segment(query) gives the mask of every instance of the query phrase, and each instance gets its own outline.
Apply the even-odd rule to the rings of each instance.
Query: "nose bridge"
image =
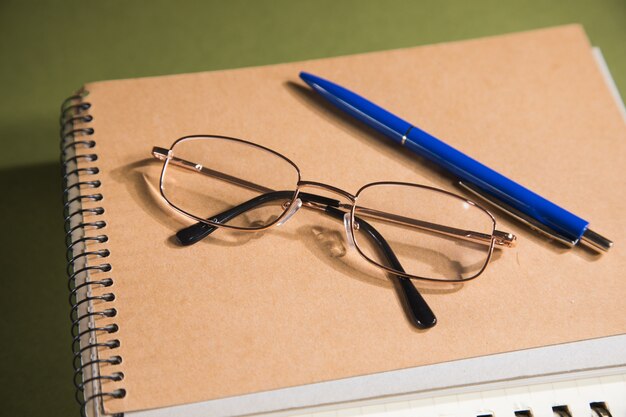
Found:
[[[319,182],[311,181],[298,181],[298,188],[309,187],[321,189],[329,191],[333,193],[338,194],[348,199],[352,202],[356,201],[355,200],[355,196],[352,194],[346,191],[331,185]]]

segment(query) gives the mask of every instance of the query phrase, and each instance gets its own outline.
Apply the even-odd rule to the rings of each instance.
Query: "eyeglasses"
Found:
[[[179,231],[176,236],[182,245],[191,245],[203,239],[219,228],[247,231],[259,231],[284,224],[302,207],[316,210],[343,222],[347,241],[365,260],[395,277],[412,320],[418,327],[432,327],[437,319],[410,280],[449,282],[462,282],[474,279],[483,272],[490,260],[494,247],[513,247],[517,238],[512,234],[496,230],[495,218],[486,210],[470,200],[443,190],[417,184],[397,182],[377,182],[364,185],[354,194],[324,183],[302,180],[299,169],[292,161],[275,151],[245,140],[219,135],[192,135],[177,139],[169,149],[153,147],[152,156],[164,161],[160,179],[160,193],[172,208],[198,222]],[[307,188],[323,190],[342,197],[346,202],[302,190]]]

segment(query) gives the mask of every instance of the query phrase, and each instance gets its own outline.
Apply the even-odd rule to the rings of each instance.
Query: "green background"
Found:
[[[66,279],[65,272],[57,118],[61,101],[84,83],[90,81],[241,67],[331,56],[471,38],[570,23],[583,23],[593,44],[601,48],[621,92],[626,92],[626,0],[568,1],[282,1],[177,1],[33,2],[0,0],[0,141],[0,222],[1,331],[0,408],[2,415],[78,415],[73,392]]]

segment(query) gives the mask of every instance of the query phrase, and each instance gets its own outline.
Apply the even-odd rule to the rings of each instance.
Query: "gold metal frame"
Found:
[[[164,162],[159,183],[160,194],[169,205],[178,212],[195,220],[212,226],[252,232],[265,230],[279,223],[289,212],[288,207],[295,203],[302,189],[306,187],[322,189],[346,198],[351,204],[339,204],[338,208],[349,214],[351,239],[360,255],[372,264],[388,272],[411,279],[442,282],[465,282],[478,277],[485,269],[491,258],[494,247],[513,247],[516,243],[516,236],[510,233],[497,230],[495,217],[486,209],[474,202],[456,194],[440,189],[424,185],[412,183],[386,181],[370,183],[362,186],[355,195],[329,184],[302,180],[300,169],[288,158],[273,150],[258,144],[241,139],[220,135],[190,135],[177,139],[169,149],[154,147],[151,155]],[[253,190],[263,193],[277,191],[206,167],[197,163],[176,157],[174,149],[177,144],[188,140],[206,140],[215,139],[229,140],[269,152],[287,162],[294,168],[298,178],[292,199],[286,204],[282,214],[269,224],[259,227],[249,228],[214,222],[197,216],[182,209],[168,200],[164,188],[164,179],[169,163],[181,167]],[[427,230],[460,239],[472,241],[489,246],[485,262],[481,269],[472,277],[453,279],[441,279],[417,276],[390,268],[368,257],[359,246],[353,232],[359,223],[355,221],[357,210],[360,217],[373,218],[423,230]],[[452,197],[477,208],[483,212],[491,219],[493,226],[491,234],[475,232],[432,223],[358,206],[357,203],[359,195],[368,188],[382,185],[398,185],[426,189]],[[323,204],[312,202],[303,202],[303,206],[311,209],[324,210]]]
[[[473,241],[480,244],[484,244],[489,246],[485,262],[478,272],[470,277],[454,279],[439,279],[427,277],[423,277],[405,273],[399,275],[412,279],[417,279],[429,281],[444,282],[465,282],[476,278],[485,270],[491,258],[497,237],[495,233],[496,229],[496,222],[495,218],[489,211],[473,202],[453,193],[430,186],[412,183],[384,181],[366,184],[359,189],[356,195],[355,202],[351,211],[351,225],[354,225],[356,210],[363,210],[366,212],[365,217],[372,217],[414,228],[423,229],[464,240]],[[468,231],[423,221],[408,218],[367,208],[359,207],[356,201],[361,193],[368,188],[380,185],[398,185],[424,189],[440,193],[459,200],[475,207],[485,213],[490,219],[492,223],[491,234],[489,235],[473,231]],[[359,246],[358,242],[353,233],[352,237],[358,252],[367,260],[371,263],[391,273],[398,274],[397,271],[370,258],[365,254]],[[516,242],[514,238],[511,243]]]

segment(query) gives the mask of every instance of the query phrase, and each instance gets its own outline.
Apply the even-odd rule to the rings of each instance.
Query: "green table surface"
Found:
[[[102,80],[242,67],[333,56],[471,38],[570,23],[582,23],[593,44],[601,48],[621,93],[626,92],[626,0],[431,1],[169,1],[37,2],[0,0],[0,141],[0,222],[1,337],[0,415],[79,415],[73,390],[64,252],[57,120],[61,101],[85,82]]]

